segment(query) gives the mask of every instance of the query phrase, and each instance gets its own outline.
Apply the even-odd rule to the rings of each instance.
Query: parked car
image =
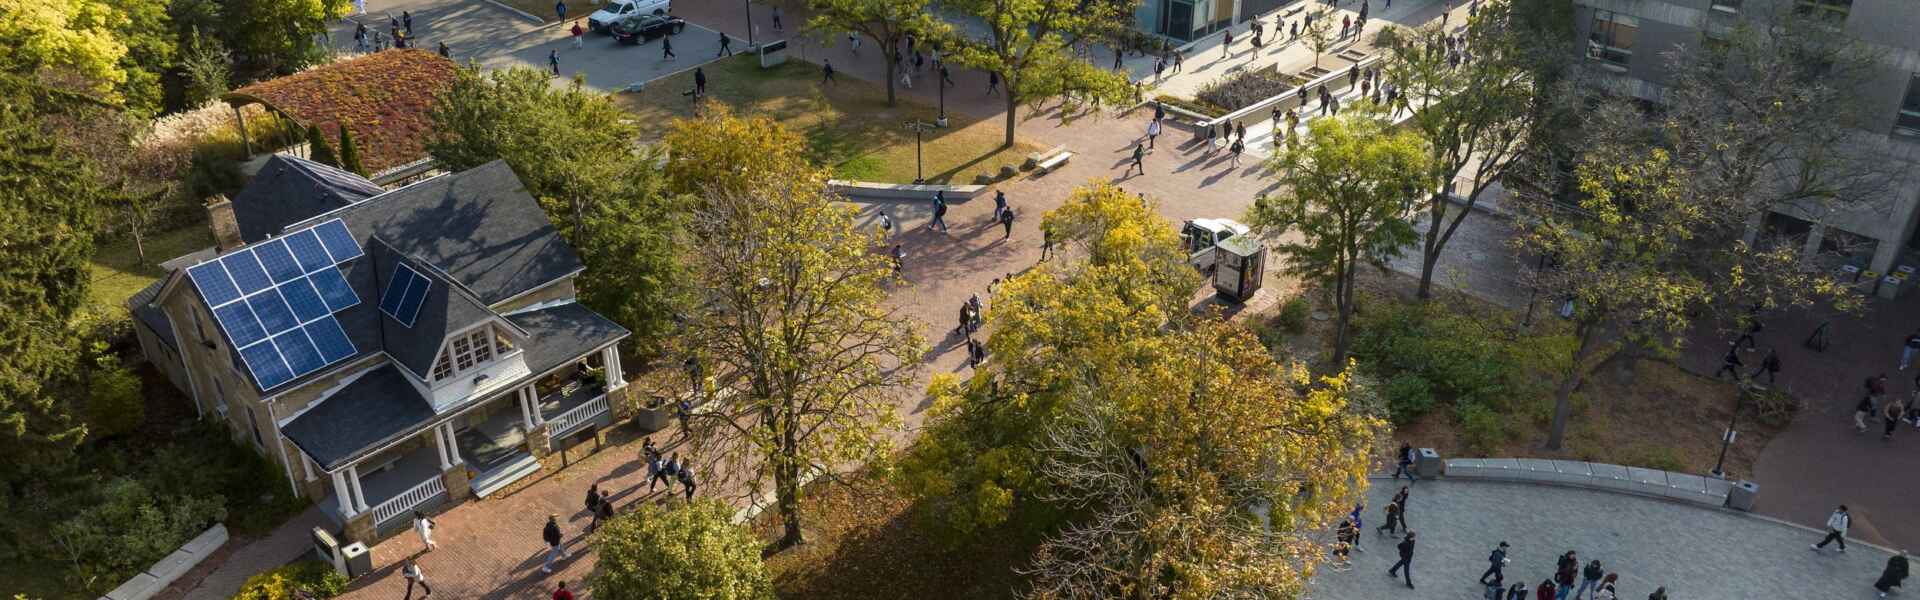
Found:
[[[685,29],[686,23],[680,17],[656,15],[636,15],[617,22],[609,29],[616,41],[622,44],[637,45],[647,41],[665,36],[678,34]]]
[[[587,20],[590,31],[605,33],[615,24],[628,17],[644,15],[665,15],[670,9],[670,0],[613,0],[604,7],[592,13]]]
[[[1250,230],[1249,226],[1227,219],[1192,219],[1184,223],[1181,232],[1182,238],[1187,250],[1190,254],[1189,263],[1201,270],[1211,272],[1215,266],[1215,250],[1222,243],[1237,236],[1244,235]]]

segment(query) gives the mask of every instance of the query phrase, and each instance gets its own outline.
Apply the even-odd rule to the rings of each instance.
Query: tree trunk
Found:
[[[885,85],[887,96],[887,105],[890,107],[896,106],[896,79],[897,75],[896,70],[899,64],[899,57],[893,55],[896,51],[891,50],[882,53],[887,62],[885,74]]]
[[[1007,86],[1005,97],[1006,104],[1005,119],[1005,133],[1002,147],[1011,148],[1014,144],[1014,137],[1016,122],[1017,100],[1013,90],[1014,85],[1011,79],[1007,78],[1002,82]]]
[[[804,543],[798,497],[800,485],[800,464],[798,458],[798,441],[795,430],[796,424],[789,418],[778,434],[779,452],[783,455],[775,458],[776,466],[775,470],[776,496],[784,532],[779,544],[783,548],[791,547]]]
[[[1581,324],[1576,327],[1577,345],[1565,377],[1556,390],[1555,395],[1556,402],[1546,448],[1550,450],[1559,450],[1563,446],[1566,425],[1571,413],[1571,395],[1581,381],[1581,368],[1591,351],[1592,324]]]
[[[1337,278],[1335,294],[1336,310],[1336,320],[1335,343],[1332,363],[1335,370],[1345,370],[1349,346],[1349,322],[1352,309],[1353,272],[1349,266],[1339,268]]]
[[[1443,197],[1436,195],[1433,199],[1432,207],[1429,212],[1430,222],[1422,247],[1422,268],[1416,296],[1421,301],[1430,300],[1432,281],[1443,242],[1441,238],[1441,224],[1445,217],[1446,209]]]
[[[139,211],[129,204],[129,232],[134,243],[139,264],[144,265],[148,264],[148,260],[144,250],[144,242],[143,237],[144,224],[139,217]]]

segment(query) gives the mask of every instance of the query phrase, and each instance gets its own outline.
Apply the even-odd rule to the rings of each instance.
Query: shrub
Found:
[[[1512,392],[1520,372],[1516,361],[1523,348],[1505,339],[1506,333],[1496,328],[1505,321],[1483,319],[1470,315],[1453,313],[1435,306],[1375,303],[1380,308],[1357,314],[1355,324],[1355,352],[1365,364],[1386,374],[1415,373],[1427,379],[1437,393],[1460,403],[1481,403],[1497,409]]]
[[[1302,295],[1296,295],[1288,300],[1282,305],[1281,310],[1275,321],[1284,331],[1290,334],[1299,334],[1305,331],[1311,308],[1307,299]]]
[[[998,177],[1001,179],[1009,179],[1013,177],[1017,174],[1017,170],[1012,165],[1003,165],[998,172]]]
[[[1490,455],[1498,451],[1507,439],[1506,417],[1478,403],[1468,403],[1456,406],[1455,415],[1459,422],[1461,440],[1470,451],[1483,456]]]
[[[302,560],[254,575],[248,579],[233,600],[293,600],[295,591],[306,591],[318,598],[331,598],[343,592],[348,582],[346,578],[333,569],[330,564],[315,560]]]
[[[1196,100],[1163,95],[1157,97],[1156,100],[1166,105],[1205,116],[1209,118],[1214,118],[1232,111],[1203,100]]]
[[[51,527],[51,537],[70,566],[70,580],[94,591],[109,589],[164,557],[226,516],[219,496],[176,496],[158,497],[139,482],[128,478],[110,480],[102,491],[104,500]]]
[[[636,511],[616,518],[597,532],[598,566],[589,580],[597,598],[608,600],[720,600],[773,599],[772,584],[760,555],[761,545],[745,528],[731,523],[732,510],[714,501],[705,501],[672,510],[646,502]]]
[[[973,185],[987,185],[993,182],[992,176],[984,173],[974,175],[972,182]]]
[[[1392,378],[1386,385],[1385,394],[1392,420],[1398,424],[1408,423],[1430,411],[1435,403],[1430,383],[1425,378],[1413,373],[1403,373]]]
[[[119,363],[118,357],[110,354],[97,357],[98,367],[89,374],[89,387],[86,405],[85,419],[89,427],[88,437],[99,438],[115,437],[133,432],[145,419],[145,399],[142,393],[142,382],[132,370]]]
[[[1284,94],[1296,87],[1288,77],[1270,69],[1250,69],[1218,79],[1202,87],[1197,95],[1197,99],[1232,111],[1247,107],[1272,97]]]

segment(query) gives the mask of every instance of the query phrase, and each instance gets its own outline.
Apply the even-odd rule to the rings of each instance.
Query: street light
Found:
[[[751,0],[743,0],[743,5],[745,9],[747,32],[748,49],[755,48],[754,33],[755,26],[752,22],[751,13]]]
[[[1724,471],[1724,461],[1731,443],[1737,435],[1736,430],[1739,414],[1742,408],[1745,394],[1745,386],[1741,384],[1741,388],[1736,394],[1733,413],[1728,426],[1722,437],[1722,446],[1714,468],[1710,472],[1714,477],[1725,479],[1727,475]],[[1739,375],[1737,371],[1734,376],[1738,379]]]
[[[910,122],[906,126],[916,133],[916,175],[915,184],[924,184],[923,170],[922,149],[923,133],[934,128],[935,125],[922,122]]]
[[[938,126],[945,127],[948,121],[944,109],[944,92],[946,85],[945,67],[943,63],[940,72],[936,73],[939,103],[939,114],[936,122]]]

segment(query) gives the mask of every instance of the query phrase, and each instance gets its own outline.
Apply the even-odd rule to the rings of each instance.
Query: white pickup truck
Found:
[[[610,27],[628,17],[650,14],[657,15],[665,15],[670,9],[670,0],[613,0],[604,7],[592,13],[588,18],[589,29],[594,32],[607,33]]]
[[[1188,252],[1190,264],[1203,271],[1211,272],[1215,265],[1215,249],[1223,242],[1231,238],[1245,234],[1250,230],[1249,226],[1227,219],[1203,219],[1191,219],[1184,223],[1181,232],[1182,238]]]

